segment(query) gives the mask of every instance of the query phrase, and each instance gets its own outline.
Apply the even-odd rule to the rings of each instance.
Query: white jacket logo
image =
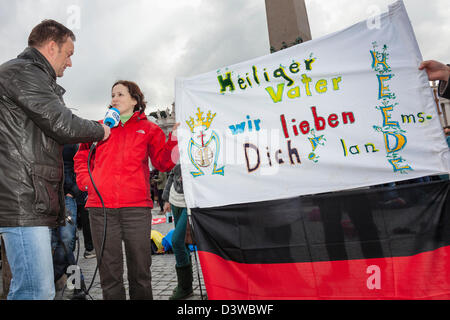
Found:
[[[142,130],[135,131],[138,133],[145,134],[145,131],[141,129]]]

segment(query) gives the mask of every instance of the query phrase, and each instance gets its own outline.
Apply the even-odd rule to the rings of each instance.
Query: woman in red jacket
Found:
[[[126,81],[118,81],[113,85],[111,105],[119,110],[121,120],[118,126],[112,129],[109,139],[98,143],[91,161],[91,170],[94,182],[104,202],[107,218],[107,224],[103,253],[101,249],[104,238],[104,223],[103,206],[91,183],[88,171],[87,162],[90,144],[82,144],[74,159],[77,182],[80,189],[88,191],[88,200],[86,204],[90,214],[93,243],[97,254],[103,298],[117,300],[126,298],[123,282],[123,262],[122,241],[124,241],[128,274],[130,299],[152,299],[151,276],[150,270],[151,260],[151,210],[153,206],[150,189],[149,157],[153,166],[160,171],[167,172],[173,168],[179,157],[176,138],[169,134],[167,141],[164,133],[157,125],[149,121],[144,113],[146,106],[142,92],[134,82]],[[178,124],[173,129],[174,134]]]

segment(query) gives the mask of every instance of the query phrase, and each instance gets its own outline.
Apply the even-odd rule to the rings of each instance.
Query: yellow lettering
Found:
[[[295,87],[291,89],[290,89],[287,94],[289,98],[293,99],[294,98],[300,97],[300,92],[299,87]]]
[[[327,90],[327,81],[324,79],[320,79],[322,80],[317,81],[315,88],[317,92],[321,94],[321,93],[325,93]]]
[[[284,83],[280,83],[277,87],[277,92],[275,93],[274,89],[271,87],[270,86],[266,88],[266,92],[267,91],[274,102],[275,103],[281,102],[285,84]]]
[[[334,78],[332,79],[333,83],[333,89],[336,91],[340,89],[339,87],[339,83],[342,81],[342,77],[336,77],[338,78]]]

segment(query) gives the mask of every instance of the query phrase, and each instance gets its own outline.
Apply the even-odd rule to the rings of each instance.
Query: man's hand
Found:
[[[448,81],[450,77],[450,67],[444,64],[434,60],[427,60],[429,61],[424,61],[420,64],[419,69],[420,70],[424,70],[427,72],[429,80],[432,81],[440,80],[443,81]]]
[[[103,124],[102,125],[104,129],[104,137],[102,141],[103,141],[107,140],[110,135],[111,130],[110,127],[107,126]]]
[[[163,212],[166,213],[171,211],[171,207],[169,202],[165,202],[163,209]]]

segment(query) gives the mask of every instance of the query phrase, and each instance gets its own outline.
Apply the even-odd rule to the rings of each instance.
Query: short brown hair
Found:
[[[120,81],[116,81],[112,87],[113,89],[116,85],[120,84],[126,86],[132,98],[136,100],[137,102],[136,106],[134,108],[133,112],[140,111],[138,112],[143,113],[145,111],[146,107],[146,102],[143,94],[139,87],[135,82],[124,80],[118,80]]]
[[[76,39],[74,33],[69,29],[60,23],[54,20],[46,19],[39,24],[34,27],[31,32],[28,39],[28,46],[39,48],[47,42],[52,40],[56,42],[60,48],[69,36],[74,42]]]

